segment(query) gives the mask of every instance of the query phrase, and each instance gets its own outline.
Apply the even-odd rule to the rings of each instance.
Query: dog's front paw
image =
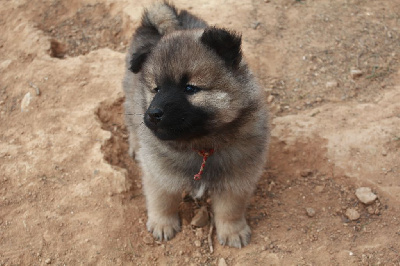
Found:
[[[239,248],[246,246],[250,241],[251,233],[251,229],[247,224],[245,220],[234,222],[225,222],[216,223],[217,234],[219,242],[223,245],[227,245],[232,247]]]
[[[155,219],[151,219],[150,217],[147,223],[147,227],[148,231],[152,233],[155,239],[159,241],[163,241],[163,240],[167,241],[171,239],[175,236],[176,233],[180,231],[180,223],[179,216],[175,216],[171,217],[166,217]]]

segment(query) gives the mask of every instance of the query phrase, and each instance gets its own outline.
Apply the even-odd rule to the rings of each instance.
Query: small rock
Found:
[[[227,266],[227,264],[224,258],[220,258],[218,262],[218,266]]]
[[[82,87],[86,86],[88,83],[87,81],[83,81],[79,83],[79,86]]]
[[[371,190],[371,188],[367,187],[361,187],[357,189],[355,193],[357,198],[363,203],[368,205],[373,203],[377,198],[377,197]]]
[[[367,207],[367,209],[368,213],[372,215],[375,214],[375,209],[371,206]]]
[[[195,239],[194,244],[196,247],[201,247],[201,243],[200,240],[196,240]]]
[[[382,151],[382,156],[387,156],[387,151]]]
[[[30,92],[26,93],[21,102],[21,112],[26,111],[26,110],[29,105],[31,101],[32,97]]]
[[[321,193],[324,189],[326,187],[322,186],[316,186],[315,189],[316,194],[317,193]]]
[[[193,218],[192,217],[191,225],[194,226],[199,227],[203,227],[207,225],[209,221],[209,215],[206,206],[202,206],[197,212]]]
[[[334,88],[338,87],[338,82],[336,81],[330,81],[326,83],[326,88],[330,89],[328,88]]]
[[[143,242],[147,245],[149,245],[153,244],[153,240],[154,241],[153,237],[152,237],[148,235],[143,238]]]
[[[45,260],[46,265],[47,264],[51,264],[51,259],[49,258]]]
[[[272,244],[272,242],[270,238],[269,237],[265,237],[264,240],[267,246],[270,246],[268,245]]]
[[[274,96],[273,95],[269,95],[267,99],[268,104],[269,103],[272,103],[274,99]]]
[[[198,238],[202,238],[204,233],[203,234],[203,229],[201,228],[197,228],[195,232],[195,234]]]
[[[251,25],[251,26],[253,29],[257,29],[258,27],[261,23],[257,21],[255,23],[254,21]]]
[[[316,211],[312,208],[308,207],[307,209],[306,207],[306,212],[309,217],[314,217],[316,213]]]
[[[12,60],[5,60],[1,62],[0,65],[0,71],[3,70],[5,70],[12,62]]]
[[[358,211],[353,208],[348,208],[346,211],[345,216],[346,214],[347,218],[353,221],[358,220],[360,217],[360,215]]]
[[[363,72],[361,70],[353,68],[352,70],[351,68],[350,74],[352,79],[358,78],[358,77],[362,76]]]
[[[302,171],[301,170],[300,175],[303,177],[307,177],[311,175],[312,173],[313,172],[309,169],[307,169]]]

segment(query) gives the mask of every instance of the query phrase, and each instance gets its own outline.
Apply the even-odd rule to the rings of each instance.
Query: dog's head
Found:
[[[204,30],[182,31],[176,31],[163,37],[152,47],[143,47],[142,52],[140,48],[132,57],[131,66],[133,72],[139,73],[141,84],[145,94],[146,108],[144,119],[145,124],[160,140],[189,140],[205,136],[209,134],[218,134],[227,129],[239,116],[246,106],[246,102],[249,100],[247,95],[250,88],[244,88],[248,74],[247,66],[242,62],[241,45],[241,37],[234,33],[221,29],[211,27]]]

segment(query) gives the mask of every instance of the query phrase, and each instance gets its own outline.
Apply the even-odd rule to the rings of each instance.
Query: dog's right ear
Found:
[[[147,22],[145,16],[142,20],[142,24],[136,31],[134,35],[131,50],[131,56],[129,68],[133,73],[139,73],[142,67],[152,50],[160,40],[162,36],[157,30],[153,24]]]
[[[143,46],[138,49],[133,53],[130,61],[130,65],[129,70],[130,70],[134,73],[138,73],[141,69],[144,63],[151,51],[151,49],[152,47],[147,46]]]
[[[174,6],[166,1],[161,3],[157,3],[149,9],[145,10],[142,17],[141,24],[136,31],[133,41],[134,45],[129,68],[133,73],[138,73],[141,69],[147,58],[156,44],[158,43],[162,36],[180,28],[180,23],[178,17],[178,13]]]

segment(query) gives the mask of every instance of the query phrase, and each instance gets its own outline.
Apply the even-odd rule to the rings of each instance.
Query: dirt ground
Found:
[[[0,0],[0,265],[334,265],[400,265],[400,2],[392,0],[369,1],[355,0],[245,0],[241,1],[225,0],[173,1],[177,7],[189,9],[210,23],[235,30],[243,34],[243,53],[265,89],[271,112],[272,140],[268,164],[248,208],[247,217],[253,232],[250,245],[239,250],[221,246],[212,233],[213,253],[209,249],[209,226],[194,229],[189,223],[194,212],[202,203],[186,201],[181,204],[183,229],[171,242],[154,242],[145,228],[146,212],[140,177],[140,169],[127,155],[127,136],[123,121],[121,82],[124,70],[124,52],[143,10],[151,2],[143,0],[71,0],[18,1]],[[370,205],[362,204],[355,195],[356,188],[368,186],[378,198]],[[50,57],[50,40],[60,42],[57,48]],[[346,214],[351,209],[361,216],[351,221]]]

